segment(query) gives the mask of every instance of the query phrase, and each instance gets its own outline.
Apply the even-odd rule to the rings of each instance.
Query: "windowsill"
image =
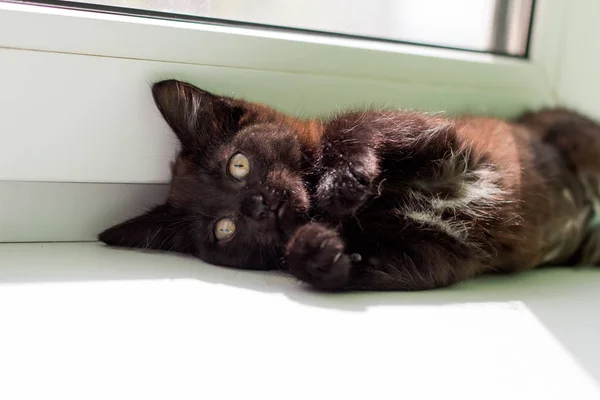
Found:
[[[588,373],[600,383],[600,319],[598,315],[600,269],[550,269],[509,277],[484,277],[453,288],[415,293],[318,294],[307,290],[286,276],[212,267],[188,257],[110,249],[98,244],[67,243],[59,244],[0,244],[0,318],[2,322],[0,370],[4,378],[0,398],[15,398],[14,389],[33,397],[90,398],[129,398],[132,390],[137,398],[235,398],[261,392],[261,398],[291,398],[305,398],[315,391],[341,398],[387,397],[436,398],[459,392],[462,398],[597,398],[599,393]]]

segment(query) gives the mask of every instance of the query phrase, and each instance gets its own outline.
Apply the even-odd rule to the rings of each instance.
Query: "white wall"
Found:
[[[557,92],[559,102],[575,108],[596,118],[600,119],[600,0],[575,0],[568,3],[566,10],[566,28],[561,39],[563,43],[557,43],[557,46],[562,46],[561,55],[558,60],[558,71]]]

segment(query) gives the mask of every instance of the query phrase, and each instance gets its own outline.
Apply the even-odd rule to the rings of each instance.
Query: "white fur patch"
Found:
[[[563,249],[563,245],[559,245],[548,252],[542,260],[543,264],[552,262],[558,258],[562,253]]]
[[[428,226],[437,230],[441,231],[454,238],[461,241],[466,239],[468,231],[466,226],[461,222],[454,220],[445,220],[439,215],[432,211],[408,211],[408,212],[401,213],[407,218],[422,225]]]
[[[499,174],[488,166],[484,165],[477,169],[468,170],[468,153],[450,153],[449,157],[442,160],[440,178],[443,182],[445,180],[452,181],[459,189],[445,198],[439,195],[427,193],[427,182],[419,182],[419,186],[425,190],[411,190],[410,195],[411,201],[401,207],[398,213],[411,220],[422,225],[442,232],[460,241],[466,241],[473,221],[478,218],[486,218],[489,212],[481,206],[492,206],[503,200],[505,193],[499,185]],[[471,217],[465,220],[446,215],[448,210],[455,214],[459,213]],[[445,217],[441,216],[446,213]]]
[[[461,177],[461,188],[455,197],[445,199],[438,197],[433,197],[431,201],[432,208],[438,210],[455,210],[459,209],[468,214],[467,208],[473,202],[493,203],[499,200],[504,193],[497,183],[498,177],[497,173],[488,168],[482,168],[477,170],[465,172]]]

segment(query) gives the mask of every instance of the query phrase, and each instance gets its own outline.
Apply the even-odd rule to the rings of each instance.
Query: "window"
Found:
[[[534,0],[304,0],[100,0],[54,1],[31,1],[32,2],[92,9],[108,12],[142,14],[156,17],[199,20],[204,22],[255,25],[265,28],[289,29],[417,44],[523,57],[527,56],[530,26],[533,13]]]

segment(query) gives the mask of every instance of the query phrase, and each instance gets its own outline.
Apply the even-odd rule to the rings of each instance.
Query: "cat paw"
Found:
[[[298,229],[289,242],[286,249],[287,262],[292,275],[318,289],[325,290],[336,290],[343,289],[349,283],[352,264],[349,256],[344,253],[345,245],[342,239],[336,231],[317,223],[310,223]]]
[[[326,172],[321,178],[316,190],[315,197],[316,207],[323,213],[329,216],[338,217],[348,216],[353,214],[360,208],[371,193],[372,179],[364,168],[357,166],[345,166],[341,168],[336,168]]]

